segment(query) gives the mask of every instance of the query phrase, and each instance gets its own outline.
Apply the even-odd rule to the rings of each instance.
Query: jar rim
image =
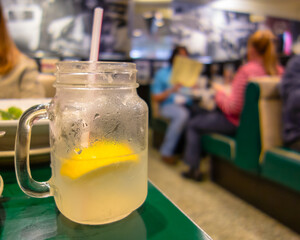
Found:
[[[120,62],[100,61],[61,61],[57,63],[56,62],[57,72],[62,73],[83,73],[98,72],[96,73],[103,72],[136,72],[136,64],[131,62]]]
[[[56,64],[57,67],[55,87],[88,88],[117,88],[124,87],[135,88],[137,87],[136,80],[136,64],[128,62],[107,62],[85,61],[64,61]]]

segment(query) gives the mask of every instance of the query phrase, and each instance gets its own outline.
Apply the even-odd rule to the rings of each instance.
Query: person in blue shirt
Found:
[[[169,61],[170,63],[168,67],[161,68],[155,75],[154,81],[151,86],[151,90],[153,98],[153,100],[159,102],[159,111],[160,115],[170,120],[160,151],[163,161],[170,164],[175,164],[176,160],[174,156],[174,152],[177,144],[183,132],[190,115],[188,110],[186,106],[191,100],[178,92],[182,87],[180,84],[172,85],[170,81],[171,79],[172,67],[174,60],[177,55],[186,56],[187,58],[188,54],[186,47],[178,46],[174,49]]]

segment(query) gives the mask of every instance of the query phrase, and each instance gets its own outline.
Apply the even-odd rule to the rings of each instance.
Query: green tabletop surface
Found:
[[[26,196],[20,189],[16,182],[12,180],[13,173],[10,174],[6,171],[0,171],[5,181],[4,191],[0,200],[0,239],[24,239],[28,240],[45,239],[85,239],[116,240],[120,239],[137,240],[149,239],[154,240],[184,239],[191,240],[206,240],[211,239],[208,235],[195,224],[167,198],[150,182],[148,184],[148,195],[144,204],[137,210],[124,219],[114,223],[94,226],[77,224],[64,217],[58,210],[55,205],[53,197],[37,199]],[[45,175],[44,169],[33,169],[32,173],[33,177],[39,173]]]

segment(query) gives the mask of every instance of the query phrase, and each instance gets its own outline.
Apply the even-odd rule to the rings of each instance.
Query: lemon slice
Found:
[[[105,142],[97,142],[97,143],[87,148],[85,148],[79,153],[75,153],[71,155],[69,159],[63,159],[64,164],[63,162],[60,172],[62,176],[66,176],[74,180],[94,170],[112,165],[127,162],[139,162],[138,154],[134,154],[132,150],[128,144],[121,143]]]

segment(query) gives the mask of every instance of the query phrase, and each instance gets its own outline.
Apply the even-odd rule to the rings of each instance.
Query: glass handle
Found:
[[[30,144],[31,134],[32,127],[35,122],[41,119],[48,119],[47,109],[49,105],[40,104],[42,105],[37,105],[30,108],[24,112],[19,121],[16,135],[15,148],[15,169],[16,173],[17,181],[20,187],[24,193],[32,197],[41,198],[50,196],[50,187],[48,182],[38,182],[33,179],[31,175],[29,157]]]
[[[4,182],[2,177],[1,176],[0,174],[0,196],[1,198],[4,187]],[[0,137],[2,137],[7,133],[5,131],[0,131]]]

